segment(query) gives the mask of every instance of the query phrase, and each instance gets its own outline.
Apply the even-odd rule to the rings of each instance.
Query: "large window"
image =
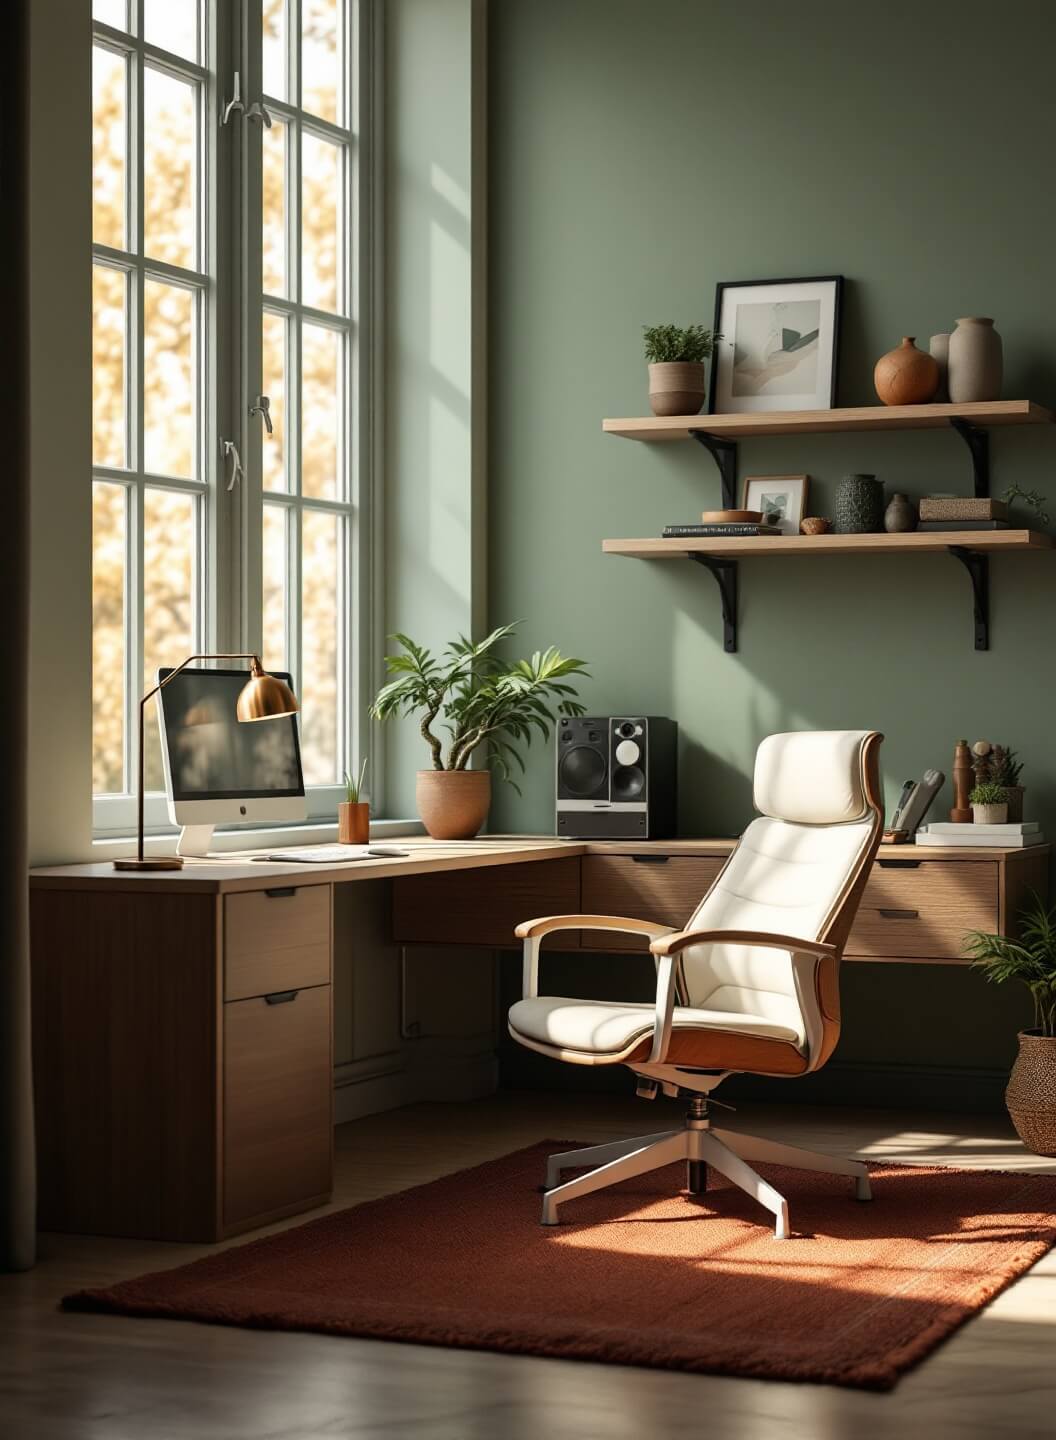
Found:
[[[354,598],[365,536],[358,500],[362,330],[355,322],[360,251],[355,239],[363,158],[359,119],[362,7],[353,0],[243,0],[241,7],[204,0],[94,0],[93,93],[93,605],[93,766],[97,829],[126,831],[131,817],[138,699],[160,665],[177,663],[193,650],[261,648],[267,665],[291,669],[302,704],[302,749],[313,814],[332,813],[341,774],[359,740],[355,659],[365,620]],[[165,824],[158,734],[151,712],[145,751],[148,825]]]

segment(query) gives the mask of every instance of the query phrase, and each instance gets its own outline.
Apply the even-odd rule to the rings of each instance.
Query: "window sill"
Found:
[[[309,822],[267,829],[218,829],[214,834],[210,854],[236,853],[260,849],[337,843],[338,836],[337,821],[316,823]],[[424,827],[418,818],[404,819],[371,819],[370,839],[386,839],[397,836],[425,834]],[[93,840],[91,858],[94,862],[131,856],[135,850],[135,836],[98,838]],[[146,855],[167,855],[175,853],[178,832],[174,830],[164,834],[145,836],[145,851]]]

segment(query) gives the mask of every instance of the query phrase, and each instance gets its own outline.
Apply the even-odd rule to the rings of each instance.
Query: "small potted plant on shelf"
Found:
[[[1016,757],[1018,753],[1014,750],[995,743],[991,753],[991,778],[1005,790],[1007,804],[1007,821],[1020,823],[1024,817],[1024,801],[1025,787],[1019,783],[1023,765]]]
[[[644,328],[645,350],[649,374],[649,400],[654,415],[661,416],[693,415],[699,413],[706,397],[705,362],[713,353],[716,343],[724,337],[699,324],[680,329],[672,324]]]
[[[346,799],[338,804],[338,839],[340,844],[368,844],[370,808],[369,803],[362,801],[363,787],[368,762],[364,758],[356,780],[346,769],[344,776]]]
[[[500,626],[479,643],[460,637],[437,655],[404,634],[392,635],[402,652],[385,658],[391,680],[379,691],[370,714],[381,721],[397,715],[416,715],[432,760],[431,768],[417,772],[416,797],[419,814],[430,835],[438,839],[466,839],[475,836],[486,819],[491,799],[491,769],[469,770],[469,760],[482,749],[487,763],[517,789],[510,766],[526,769],[519,747],[530,745],[533,732],[548,740],[556,714],[574,716],[585,713],[568,679],[587,674],[583,660],[563,656],[554,646],[517,661],[502,660],[495,649],[515,631],[516,624]],[[439,718],[450,737],[447,749],[432,728]]]
[[[1043,530],[1048,526],[1050,517],[1044,508],[1045,498],[1038,490],[1025,490],[1015,483],[1006,488],[1004,499],[1010,505],[1017,500],[1030,511],[1028,527]]]
[[[1003,786],[993,781],[986,781],[975,786],[970,792],[969,800],[973,813],[973,822],[979,824],[1006,824],[1008,813],[1007,796]]]
[[[1020,918],[1019,939],[975,931],[966,936],[965,948],[990,982],[1000,984],[1013,979],[1028,987],[1034,1004],[1034,1026],[1019,1033],[1019,1050],[1005,1093],[1006,1104],[1017,1134],[1030,1151],[1047,1156],[1056,1156],[1056,909],[1049,909],[1036,894]]]

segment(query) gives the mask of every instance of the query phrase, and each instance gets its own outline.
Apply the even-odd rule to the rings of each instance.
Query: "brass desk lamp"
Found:
[[[251,652],[214,654],[195,654],[188,657],[142,697],[139,707],[138,794],[138,845],[136,859],[116,859],[113,864],[116,870],[175,870],[183,867],[183,859],[178,856],[144,857],[144,728],[146,703],[195,660],[218,660],[247,659],[251,661],[249,678],[239,695],[236,706],[236,717],[239,722],[252,722],[285,717],[297,713],[298,703],[290,687],[282,680],[264,671],[259,655]]]

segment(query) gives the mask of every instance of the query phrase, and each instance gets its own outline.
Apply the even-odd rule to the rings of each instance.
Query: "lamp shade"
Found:
[[[237,701],[236,714],[239,722],[250,722],[284,717],[297,713],[298,703],[290,687],[282,680],[264,671],[258,660],[254,657],[250,678],[240,693]]]

